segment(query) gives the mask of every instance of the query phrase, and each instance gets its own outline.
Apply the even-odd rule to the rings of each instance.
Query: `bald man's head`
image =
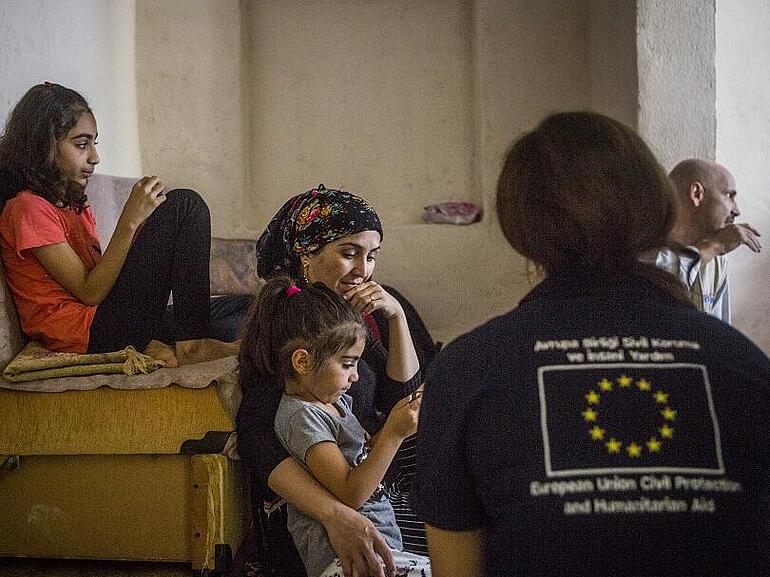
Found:
[[[699,159],[688,159],[677,164],[669,175],[676,189],[678,214],[674,234],[679,242],[690,244],[712,235],[722,227],[733,222],[740,213],[735,198],[736,194],[734,177],[726,168],[718,164]]]

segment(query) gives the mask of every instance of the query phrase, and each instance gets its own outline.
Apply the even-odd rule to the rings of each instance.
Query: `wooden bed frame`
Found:
[[[220,400],[216,383],[197,390],[176,385],[147,390],[125,390],[103,387],[93,390],[48,393],[0,389],[0,456],[0,493],[3,503],[0,509],[0,556],[14,556],[144,560],[187,562],[200,573],[221,573],[240,544],[250,524],[248,483],[241,464],[219,453],[233,428],[232,418]]]

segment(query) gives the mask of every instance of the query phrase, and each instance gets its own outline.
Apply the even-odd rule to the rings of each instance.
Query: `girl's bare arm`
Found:
[[[101,259],[92,270],[88,270],[70,245],[65,242],[36,248],[32,251],[45,270],[63,287],[83,303],[90,306],[98,305],[111,290],[124,264],[134,237],[139,227],[146,219],[165,199],[165,188],[157,176],[143,178],[135,184],[118,221],[115,231]]]

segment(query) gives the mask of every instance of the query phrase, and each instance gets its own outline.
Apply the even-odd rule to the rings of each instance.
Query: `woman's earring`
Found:
[[[308,275],[309,265],[309,261],[307,260],[302,260],[302,279],[305,283],[309,284]]]

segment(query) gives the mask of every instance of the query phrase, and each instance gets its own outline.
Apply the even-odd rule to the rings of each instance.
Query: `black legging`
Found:
[[[99,304],[90,329],[88,352],[102,352],[123,349],[130,344],[142,351],[152,339],[171,342],[212,336],[209,296],[210,224],[210,214],[207,205],[196,191],[179,189],[168,192],[165,200],[146,220],[136,236],[115,284],[105,299]],[[173,293],[173,328],[170,335],[163,321],[170,294]]]

